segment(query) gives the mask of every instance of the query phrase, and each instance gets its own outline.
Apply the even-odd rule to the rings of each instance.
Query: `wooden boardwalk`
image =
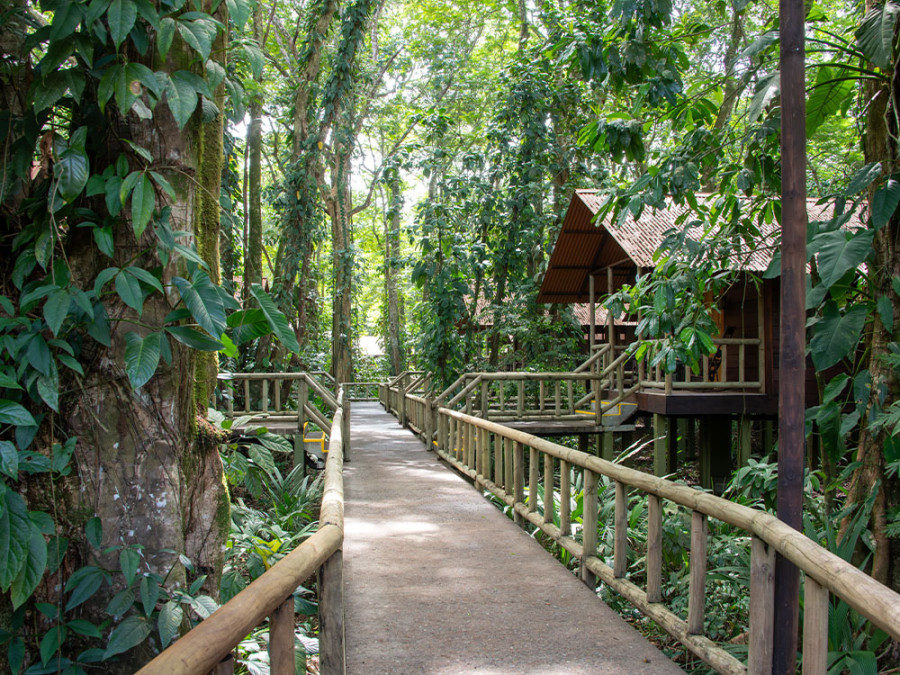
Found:
[[[677,673],[681,670],[601,602],[593,593],[459,476],[443,465],[423,444],[374,403],[356,403],[351,412],[352,461],[345,466],[345,521],[344,568],[347,673],[354,674],[441,674],[478,672],[490,674]]]

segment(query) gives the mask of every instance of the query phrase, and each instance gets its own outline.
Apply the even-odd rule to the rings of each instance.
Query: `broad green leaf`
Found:
[[[239,30],[243,28],[252,14],[253,4],[247,0],[226,0],[229,17],[234,23]]]
[[[34,426],[37,424],[33,416],[21,405],[12,401],[0,399],[0,424],[9,424],[19,426]]]
[[[863,305],[856,305],[849,308],[845,314],[841,315],[835,303],[831,302],[826,305],[821,321],[815,324],[813,337],[810,343],[810,348],[813,362],[817,370],[821,371],[835,365],[848,356],[855,350],[868,313],[867,307]]]
[[[852,234],[847,233],[842,230],[817,235],[813,243],[818,252],[818,268],[822,284],[827,288],[831,287],[844,276],[847,272],[860,266],[871,253],[874,234],[873,230],[861,230]]]
[[[889,297],[885,295],[881,295],[877,298],[876,305],[882,324],[888,332],[888,333],[893,334],[894,313],[893,306]]]
[[[94,240],[99,250],[105,255],[110,258],[114,258],[114,243],[112,229],[109,225],[105,227],[93,227],[93,234]]]
[[[14,480],[18,480],[18,451],[13,443],[9,441],[0,441],[0,471]]]
[[[748,109],[748,121],[752,122],[759,118],[762,113],[769,105],[780,93],[780,72],[776,71],[760,79]]]
[[[197,106],[198,100],[198,94],[195,88],[183,79],[170,77],[166,89],[166,96],[167,104],[173,115],[179,128],[183,128],[190,118]]]
[[[120,568],[124,576],[127,585],[131,586],[134,580],[140,561],[140,555],[139,551],[133,548],[123,548],[120,553],[119,558]]]
[[[849,375],[842,373],[832,379],[825,387],[822,398],[822,403],[826,404],[831,402],[844,391],[849,381]]]
[[[93,596],[101,586],[105,578],[103,571],[93,566],[86,566],[76,570],[69,579],[66,584],[65,590],[71,593],[68,601],[66,605],[66,612],[80,605]]]
[[[112,0],[109,6],[107,13],[110,35],[116,48],[122,43],[134,26],[137,16],[137,8],[133,0]]]
[[[806,110],[807,114],[806,121],[807,136],[811,137],[827,119],[843,110],[848,103],[852,101],[856,90],[856,81],[846,77],[847,73],[842,69],[833,69],[824,67],[819,69],[817,80],[808,96]]]
[[[140,594],[142,606],[145,616],[150,617],[154,610],[161,593],[161,589],[159,583],[150,575],[146,575],[141,579],[140,588]]]
[[[212,338],[201,332],[186,326],[171,326],[164,329],[179,341],[191,348],[201,351],[216,352],[223,348],[223,344],[219,341]]]
[[[65,641],[66,635],[66,628],[60,624],[55,624],[46,632],[41,640],[39,650],[42,664],[46,665],[57,652],[61,644]]]
[[[174,37],[176,26],[175,19],[166,17],[160,20],[160,26],[157,35],[157,48],[161,58],[165,58],[171,46]]]
[[[85,536],[89,543],[94,549],[99,550],[102,545],[102,522],[100,518],[94,515],[85,525]]]
[[[28,515],[24,500],[18,493],[11,490],[5,490],[0,496],[3,507],[0,511],[0,590],[7,591],[25,566],[29,553],[29,544],[33,527]]]
[[[159,279],[150,272],[142,268],[133,266],[131,266],[124,268],[126,273],[135,277],[140,281],[156,290],[160,293],[164,293],[163,287]]]
[[[38,370],[41,374],[49,376],[52,371],[52,356],[49,347],[41,334],[34,334],[30,340],[26,351],[26,355],[29,363],[34,369]],[[0,422],[2,422],[2,415],[0,415]]]
[[[55,411],[59,411],[58,403],[59,391],[58,372],[54,369],[51,376],[40,376],[37,381],[37,387],[38,393],[41,398],[49,407]]]
[[[74,200],[82,191],[86,185],[90,174],[90,166],[88,157],[83,150],[71,147],[61,153],[53,168],[57,177],[59,195],[67,202]]]
[[[888,0],[869,11],[856,31],[857,45],[859,49],[871,63],[883,70],[887,70],[893,64],[893,49],[895,38],[895,30],[900,6],[892,0]]]
[[[153,185],[148,175],[145,172],[136,183],[131,195],[132,205],[132,225],[136,238],[139,239],[146,227],[152,217],[156,202],[156,197]]]
[[[135,599],[134,593],[129,589],[124,589],[116,594],[109,602],[105,610],[106,614],[115,617],[123,616],[133,606]]]
[[[93,638],[101,638],[102,634],[96,625],[84,619],[75,619],[66,623],[67,628],[80,635]]]
[[[67,552],[69,542],[68,538],[60,536],[51,536],[47,544],[48,558],[47,570],[48,574],[52,574],[56,572],[60,566]]]
[[[142,313],[144,299],[140,284],[134,276],[121,272],[115,278],[115,284],[116,292],[123,301],[127,305],[136,311],[140,317]]]
[[[31,89],[33,93],[33,106],[34,112],[39,112],[50,107],[63,97],[68,89],[69,83],[64,72],[59,70],[52,73],[48,74],[43,78],[36,79],[32,82]]]
[[[295,353],[299,351],[299,345],[295,335],[286,318],[277,308],[272,300],[259,284],[252,284],[250,292],[259,305],[274,333],[287,349]]]
[[[71,301],[71,297],[67,289],[58,289],[50,295],[44,305],[43,310],[44,318],[48,326],[54,335],[58,335],[63,322],[68,314]]]
[[[159,362],[161,333],[150,333],[144,339],[134,332],[126,333],[125,369],[133,388],[138,389],[146,383],[154,375]]]
[[[178,289],[185,304],[198,324],[212,336],[220,335],[224,332],[226,325],[225,310],[218,293],[205,272],[197,271],[192,283],[180,277],[173,278],[173,282]]]
[[[204,595],[200,595],[191,599],[190,604],[192,608],[201,618],[206,619],[220,607],[211,597]]]
[[[183,610],[179,603],[174,601],[168,601],[160,610],[157,622],[158,630],[161,642],[163,648],[167,647],[171,642],[179,633],[179,629],[184,616]]]
[[[103,656],[104,660],[128,650],[138,645],[150,635],[152,629],[150,624],[145,618],[138,616],[128,616],[112,632]]]
[[[864,190],[881,175],[881,165],[878,161],[866,165],[856,172],[841,195],[847,197],[852,197],[858,194]]]
[[[900,201],[900,182],[893,177],[889,177],[885,183],[877,188],[873,196],[872,211],[872,223],[876,230],[880,229],[889,222],[890,219],[894,214]]]
[[[83,5],[73,2],[61,3],[54,12],[49,38],[51,44],[62,42],[76,30],[83,17]]]
[[[30,597],[41,580],[47,567],[47,543],[40,531],[32,524],[30,536],[28,538],[28,557],[19,573],[13,581],[11,591],[11,596],[14,610],[21,607]]]
[[[89,335],[97,342],[107,347],[111,347],[111,335],[109,318],[103,303],[97,302],[93,308],[93,319],[87,328]]]
[[[267,474],[272,475],[276,473],[276,465],[273,456],[269,450],[256,444],[250,446],[248,453],[251,460],[258,466],[264,470]]]

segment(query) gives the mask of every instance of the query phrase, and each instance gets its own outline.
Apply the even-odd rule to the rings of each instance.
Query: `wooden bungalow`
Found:
[[[730,263],[738,273],[735,282],[722,297],[708,299],[715,304],[719,335],[713,339],[718,351],[703,360],[701,373],[682,367],[668,375],[643,363],[633,364],[621,386],[632,389],[636,415],[651,416],[656,436],[664,438],[655,445],[655,467],[658,474],[669,473],[676,465],[676,437],[687,435],[685,429],[698,429],[702,483],[711,487],[730,473],[732,438],[736,434],[738,463],[743,463],[750,454],[751,423],[760,420],[764,444],[771,448],[771,421],[777,414],[779,378],[779,353],[780,279],[759,279],[772,259],[775,224],[763,232],[760,247],[740,252]],[[619,352],[633,340],[610,316],[602,339],[596,330],[597,302],[654,267],[654,253],[688,208],[672,205],[666,210],[645,209],[638,220],[630,216],[620,225],[595,219],[602,206],[603,196],[595,190],[576,190],[566,215],[539,292],[538,303],[587,303],[591,317],[591,352],[610,344],[609,354]],[[813,405],[816,393],[814,371],[807,368],[807,395]],[[823,209],[810,202],[810,218],[824,217]]]

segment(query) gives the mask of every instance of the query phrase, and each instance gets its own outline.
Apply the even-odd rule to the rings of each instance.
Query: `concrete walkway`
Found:
[[[347,673],[360,674],[528,673],[532,674],[677,673],[682,671],[600,601],[593,593],[457,474],[444,466],[423,444],[374,403],[354,403],[351,416],[352,461],[345,466],[345,528],[344,566]]]

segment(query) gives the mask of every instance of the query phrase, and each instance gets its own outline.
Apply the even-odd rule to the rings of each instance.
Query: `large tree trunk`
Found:
[[[391,375],[397,375],[405,369],[405,361],[401,348],[402,323],[401,302],[398,290],[397,275],[400,264],[400,221],[402,202],[402,194],[400,188],[399,173],[394,169],[389,183],[390,193],[390,203],[385,226],[385,278],[388,309],[388,350]]]
[[[245,261],[244,298],[249,298],[249,290],[253,284],[262,284],[262,224],[261,191],[262,137],[262,101],[263,91],[261,77],[256,80],[258,86],[252,96],[250,108],[250,123],[248,135],[248,231],[247,254]],[[260,41],[260,10],[258,6],[253,19],[254,37]]]
[[[856,457],[859,465],[853,475],[848,498],[850,503],[862,505],[875,493],[875,500],[869,525],[876,545],[872,563],[872,576],[900,591],[900,541],[889,539],[886,534],[887,515],[899,502],[898,476],[888,477],[885,473],[885,449],[890,431],[881,428],[874,431],[871,425],[878,414],[897,400],[900,393],[900,375],[883,360],[890,352],[891,336],[900,334],[900,301],[892,286],[892,279],[900,275],[900,252],[895,245],[900,239],[900,220],[895,213],[888,223],[875,233],[873,262],[868,271],[875,298],[887,297],[893,309],[893,326],[883,325],[880,313],[875,311],[871,330],[867,367],[872,378],[869,399],[862,421]],[[896,113],[893,102],[900,96],[900,83],[893,74],[888,81],[865,80],[863,85],[867,111],[863,146],[866,162],[881,162],[882,173],[885,178],[898,169],[897,127],[888,125]],[[876,5],[872,0],[866,0],[867,11]],[[870,205],[874,194],[874,185],[870,190]]]
[[[350,216],[351,199],[349,186],[350,164],[350,152],[342,148],[338,151],[335,166],[334,187],[328,207],[332,228],[334,290],[333,295],[332,360],[332,373],[337,383],[353,381],[352,347],[352,289],[353,261]]]

